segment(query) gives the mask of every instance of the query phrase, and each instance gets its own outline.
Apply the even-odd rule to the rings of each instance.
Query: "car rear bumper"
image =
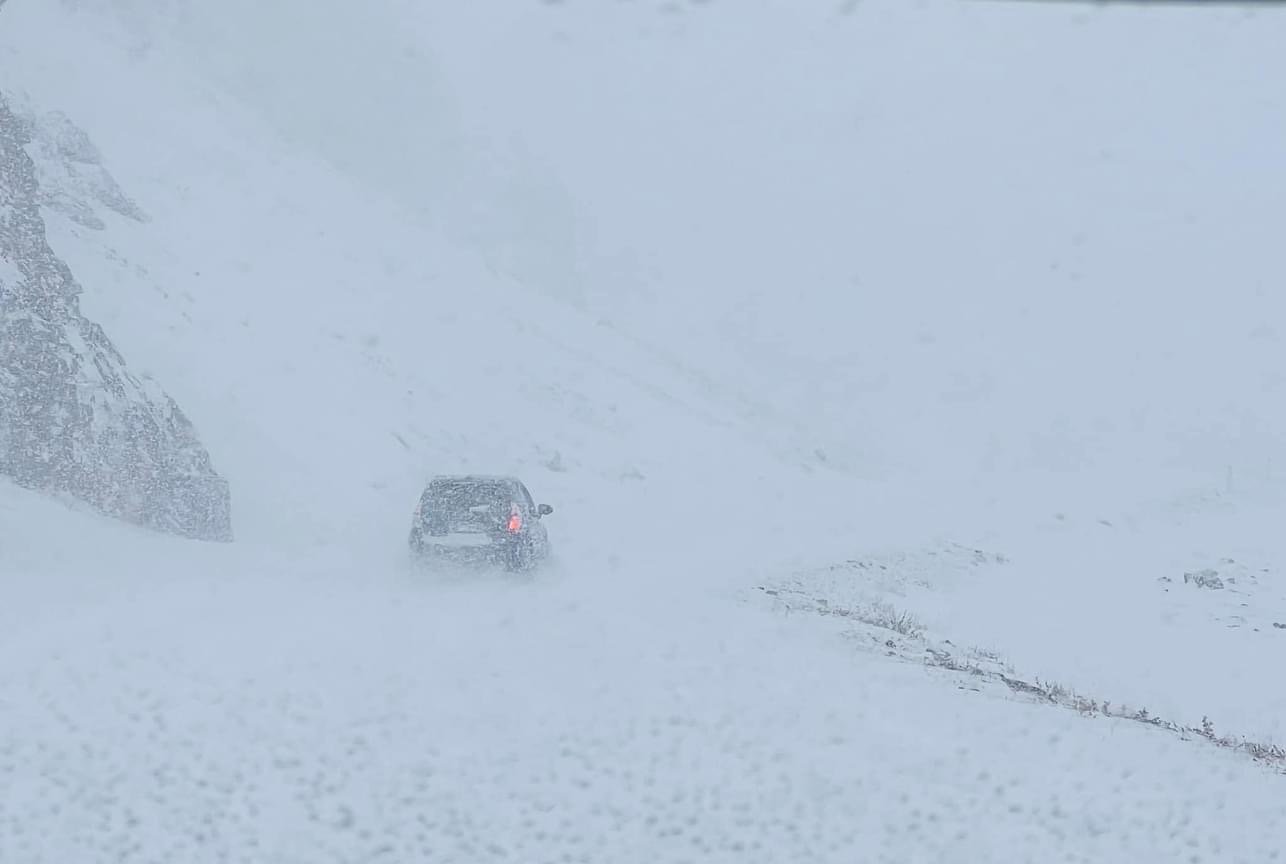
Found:
[[[413,545],[412,552],[425,561],[464,565],[482,565],[503,564],[515,553],[518,543],[510,541],[494,541],[472,545],[464,545],[452,543],[435,542],[433,538],[425,538],[421,543]]]

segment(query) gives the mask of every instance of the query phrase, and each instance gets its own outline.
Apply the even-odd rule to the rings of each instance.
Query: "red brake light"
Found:
[[[507,525],[508,533],[515,534],[519,533],[522,527],[522,516],[516,505],[511,505],[511,513]]]

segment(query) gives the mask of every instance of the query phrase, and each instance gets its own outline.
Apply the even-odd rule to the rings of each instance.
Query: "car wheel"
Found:
[[[525,543],[518,543],[510,547],[505,553],[505,569],[509,572],[520,572],[530,570],[533,564],[533,555],[529,545]]]

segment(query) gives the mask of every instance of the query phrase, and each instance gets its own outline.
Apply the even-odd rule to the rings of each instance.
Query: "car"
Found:
[[[463,475],[440,475],[431,478],[423,492],[414,513],[409,539],[411,553],[418,562],[429,564],[498,565],[509,571],[528,571],[547,560],[550,553],[548,534],[541,520],[554,512],[549,504],[536,505],[529,491],[519,479],[509,476]]]

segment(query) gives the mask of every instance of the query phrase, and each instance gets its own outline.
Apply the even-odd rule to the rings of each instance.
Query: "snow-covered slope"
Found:
[[[536,10],[503,18],[481,10],[446,41],[440,65],[460,83],[461,104],[498,136],[516,136],[554,166],[572,210],[590,224],[580,272],[590,307],[686,358],[700,345],[703,366],[806,423],[833,460],[948,491],[967,483],[1007,494],[1034,473],[1047,485],[1093,478],[1118,496],[1144,497],[1202,476],[1221,482],[1226,466],[1257,475],[1282,448],[1279,408],[1283,261],[1276,244],[1286,183],[1277,146],[1286,130],[1285,96],[1256,82],[1286,74],[1286,19],[1278,10],[1092,9],[1066,4],[932,2],[859,4],[846,16],[835,2],[700,4],[661,16],[646,4],[599,4],[591,10]],[[525,72],[481,59],[499,51]]]
[[[630,485],[633,477],[704,484],[690,472],[716,477],[731,501],[756,494],[757,463],[772,457],[750,428],[733,429],[696,382],[650,359],[607,324],[531,295],[444,243],[410,217],[322,163],[294,156],[246,111],[200,99],[199,83],[183,82],[184,66],[165,66],[173,79],[158,87],[150,65],[122,66],[71,17],[60,42],[29,58],[25,83],[33,93],[73,111],[112,156],[115,173],[154,217],[148,225],[119,224],[95,233],[64,219],[53,229],[73,266],[98,267],[98,278],[87,284],[85,305],[106,324],[132,333],[131,352],[183,383],[182,400],[225,455],[229,479],[246,501],[237,525],[249,540],[304,533],[326,543],[368,529],[385,545],[392,524],[401,525],[426,472],[441,470],[539,471],[549,491],[566,502],[568,477],[600,511],[621,495],[627,509],[647,507],[650,495]],[[120,126],[118,106],[105,104],[71,76],[55,73],[74,56],[94,58],[95,76],[112,75],[119,92],[151,92],[156,111]]]
[[[815,611],[874,601],[919,619],[929,640],[1189,725],[1280,742],[1283,703],[1268,681],[1286,653],[1278,523],[1274,382],[1273,202],[1280,176],[1258,141],[1279,131],[1272,89],[1233,79],[1233,57],[1279,68],[1280,18],[1166,18],[969,4],[651,4],[169,3],[18,3],[0,13],[1,85],[85,128],[148,224],[104,214],[100,231],[47,211],[51,242],[85,282],[84,304],[144,370],[157,370],[201,430],[237,495],[237,544],[211,550],[151,537],[8,486],[0,486],[0,681],[0,860],[124,859],[746,861],[1274,860],[1286,827],[1278,774],[1238,753],[1120,719],[1084,716],[971,686],[971,675],[901,663],[919,648],[902,633]],[[532,582],[424,582],[404,567],[404,529],[426,473],[516,471],[550,504],[557,564]],[[808,590],[810,607],[742,602],[755,586]],[[1200,137],[1171,85],[1183,84],[1216,132]],[[1205,566],[1238,580],[1219,592],[1182,581]],[[1155,80],[1124,62],[1144,44]]]
[[[756,421],[791,420],[837,463],[951,489],[966,480],[1006,490],[1033,471],[1111,479],[1113,494],[1150,495],[1159,483],[1186,485],[1189,472],[1222,478],[1226,465],[1257,473],[1281,446],[1267,394],[1277,393],[1282,260],[1274,251],[1284,180],[1275,146],[1284,131],[1282,96],[1256,83],[1283,74],[1283,16],[1275,10],[1086,8],[941,0],[915,5],[874,1],[848,11],[829,0],[758,4],[731,14],[728,4],[597,4],[589,8],[480,1],[462,9],[431,4],[236,3],[174,3],[168,16],[123,6],[139,50],[151,56],[178,49],[282,135],[427,218],[524,284],[581,306],[745,396]]]

